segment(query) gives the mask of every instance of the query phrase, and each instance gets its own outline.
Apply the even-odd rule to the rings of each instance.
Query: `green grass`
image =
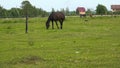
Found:
[[[0,68],[120,68],[120,21],[120,17],[112,18],[114,17],[104,17],[88,18],[70,17],[66,17],[66,20],[64,21],[63,30],[58,29],[57,30],[56,25],[54,30],[51,29],[47,30],[45,28],[45,23],[47,19],[48,18],[29,18],[29,29],[28,34],[25,34],[25,19],[20,19],[15,18],[11,19],[0,19]],[[89,21],[85,22],[86,18]]]

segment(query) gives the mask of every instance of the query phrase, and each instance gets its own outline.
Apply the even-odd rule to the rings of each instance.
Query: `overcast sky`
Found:
[[[68,7],[70,11],[71,10],[77,10],[75,9],[79,6],[85,7],[87,10],[87,8],[94,9],[95,10],[97,5],[100,4],[102,4],[106,6],[108,10],[111,10],[110,7],[111,4],[119,4],[120,6],[120,0],[29,0],[27,1],[31,1],[30,2],[32,5],[38,7],[36,8],[41,8],[47,11],[51,11],[52,7],[53,8],[56,10],[61,10],[59,9]],[[0,5],[5,8],[8,9],[13,8],[11,7],[15,7],[19,8],[21,6],[21,2],[25,0],[0,0]]]

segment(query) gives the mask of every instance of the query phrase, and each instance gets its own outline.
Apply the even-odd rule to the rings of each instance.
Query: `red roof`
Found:
[[[111,9],[115,10],[113,9],[117,10],[120,10],[120,5],[111,5]]]
[[[85,12],[85,8],[83,7],[79,7],[75,10],[81,12]]]

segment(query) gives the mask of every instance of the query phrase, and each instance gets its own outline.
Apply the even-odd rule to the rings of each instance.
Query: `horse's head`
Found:
[[[47,30],[50,26],[49,22],[47,20],[46,24],[46,28]]]

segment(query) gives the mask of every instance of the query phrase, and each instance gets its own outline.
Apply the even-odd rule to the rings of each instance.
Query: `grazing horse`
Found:
[[[53,24],[54,20],[58,29],[59,29],[59,27],[57,21],[61,22],[60,23],[60,29],[62,29],[63,22],[65,19],[65,15],[61,12],[52,12],[48,18],[47,22],[46,23],[46,29],[48,29],[50,25],[50,21],[52,21],[52,29],[54,29],[54,22]]]

